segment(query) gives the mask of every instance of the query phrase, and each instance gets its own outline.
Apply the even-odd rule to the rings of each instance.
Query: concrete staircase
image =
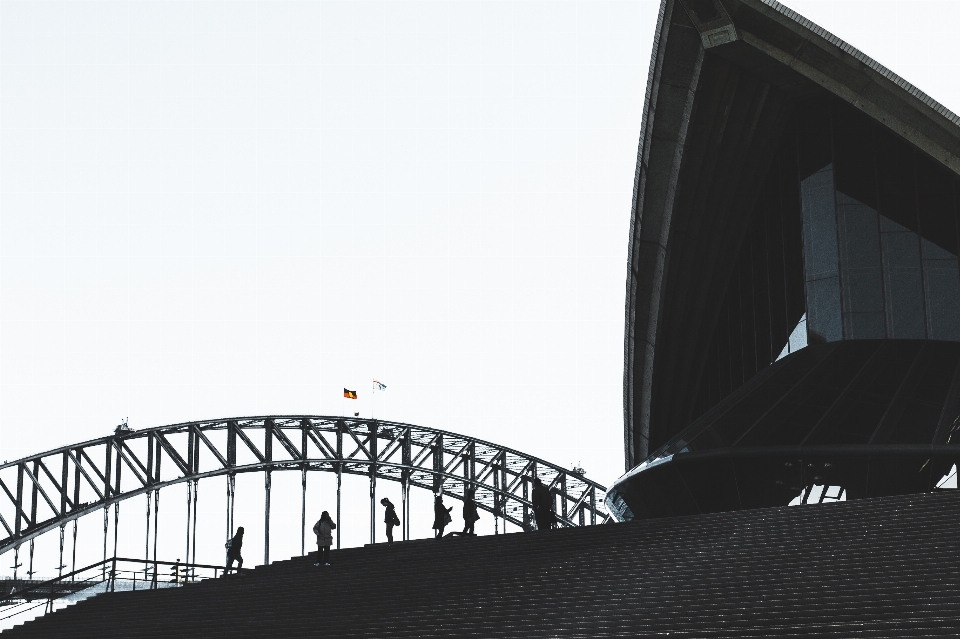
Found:
[[[332,552],[332,567],[313,567],[314,557],[296,558],[261,567],[248,576],[211,580],[175,589],[105,594],[7,631],[11,637],[182,637],[238,639],[246,637],[565,637],[954,637],[960,635],[960,492],[953,492],[685,517],[537,533],[405,542]]]

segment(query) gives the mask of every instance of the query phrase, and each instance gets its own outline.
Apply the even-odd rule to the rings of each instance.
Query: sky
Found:
[[[644,94],[659,1],[516,1],[112,1],[0,0],[0,461],[108,434],[125,417],[134,429],[193,420],[249,415],[354,413],[449,430],[502,444],[568,467],[578,463],[593,480],[608,486],[623,472],[622,372],[626,264],[631,198]],[[960,111],[960,54],[951,26],[960,22],[960,3],[946,1],[796,0],[784,3],[881,62],[954,111]],[[371,383],[376,377],[389,387],[372,402]],[[359,391],[355,403],[342,400],[343,388]]]

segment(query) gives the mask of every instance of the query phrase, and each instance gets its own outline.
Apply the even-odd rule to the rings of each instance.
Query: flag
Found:
[[[374,379],[373,382],[377,387],[381,391],[386,389],[387,387],[386,385]]]
[[[353,399],[357,399],[357,392],[344,388],[344,398]]]

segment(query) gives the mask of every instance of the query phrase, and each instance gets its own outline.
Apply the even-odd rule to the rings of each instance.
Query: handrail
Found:
[[[162,566],[177,566],[186,570],[201,568],[217,570],[224,570],[224,566],[220,565],[197,564],[184,562],[173,562],[157,560],[146,560],[139,558],[111,557],[59,576],[7,594],[0,597],[0,607],[10,600],[22,599],[24,593],[37,591],[45,588],[54,586],[84,572],[110,564],[113,568],[110,572],[110,578],[100,581],[100,583],[112,581],[117,573],[116,564],[122,562],[140,564],[153,564],[153,575],[152,584],[157,584],[157,567]],[[232,568],[238,571],[252,571],[252,568]],[[60,593],[58,597],[70,593]],[[83,580],[79,583],[83,583],[89,580]]]

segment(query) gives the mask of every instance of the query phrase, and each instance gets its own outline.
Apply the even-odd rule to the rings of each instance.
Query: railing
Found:
[[[144,557],[156,556],[160,489],[185,483],[188,490],[185,559],[196,562],[196,524],[198,481],[222,476],[228,480],[223,526],[226,540],[234,533],[233,516],[236,474],[259,473],[264,474],[264,565],[269,563],[271,473],[289,470],[301,474],[301,553],[305,552],[308,534],[306,489],[308,474],[319,471],[337,475],[337,517],[339,522],[341,477],[346,474],[366,477],[370,484],[370,541],[375,542],[377,518],[377,481],[401,483],[401,537],[408,540],[410,526],[408,494],[411,488],[424,489],[456,500],[471,495],[479,509],[493,514],[495,532],[508,523],[526,530],[532,527],[532,487],[538,478],[551,493],[559,527],[593,525],[610,520],[603,504],[607,489],[577,472],[496,444],[451,432],[380,420],[321,416],[271,416],[200,421],[134,431],[120,428],[111,436],[68,446],[0,465],[0,553],[13,549],[15,566],[19,565],[20,544],[29,543],[28,575],[33,573],[33,539],[46,532],[60,530],[60,565],[75,566],[78,518],[103,511],[104,559],[108,558],[108,510],[113,507],[114,556],[118,555],[119,502],[137,496],[147,496]],[[65,564],[66,523],[73,522],[73,559]],[[335,543],[340,544],[338,527]]]
[[[1,621],[45,605],[44,614],[53,611],[54,601],[77,594],[103,584],[103,592],[116,592],[119,581],[121,590],[143,590],[184,585],[207,578],[218,578],[223,574],[224,566],[161,561],[116,557],[112,557],[45,581],[29,582],[10,580],[14,585],[13,590],[0,597]],[[16,588],[16,583],[29,583],[27,587]],[[236,569],[238,573],[253,569]],[[124,564],[139,568],[123,568]]]

